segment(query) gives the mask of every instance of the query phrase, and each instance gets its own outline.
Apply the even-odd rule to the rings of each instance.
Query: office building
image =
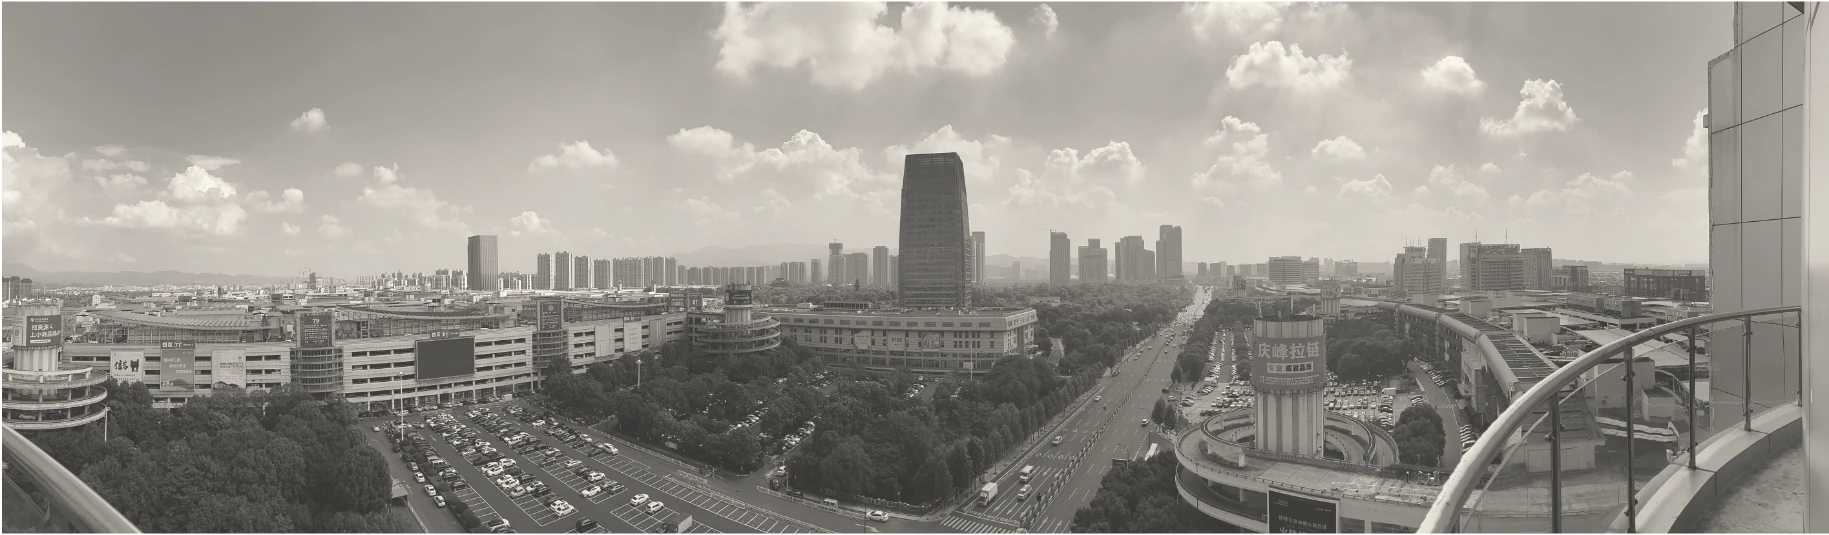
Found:
[[[1551,290],[1554,286],[1554,270],[1552,264],[1552,250],[1548,248],[1528,248],[1520,250],[1523,257],[1524,283],[1523,288],[1534,290]]]
[[[982,231],[972,231],[973,255],[973,278],[974,282],[982,283],[988,277],[985,273],[985,250],[986,234]]]
[[[466,281],[466,289],[480,291],[497,291],[501,289],[499,282],[499,260],[498,237],[493,235],[475,235],[468,238]]]
[[[1093,282],[1107,282],[1107,251],[1100,246],[1100,239],[1088,239],[1088,245],[1079,247],[1078,259],[1080,272],[1079,277],[1082,283]]]
[[[538,290],[545,290],[552,289],[553,265],[553,259],[551,254],[547,253],[539,253],[536,258],[536,273],[534,278],[533,289]]]
[[[1152,280],[1156,278],[1157,273],[1152,268],[1153,253],[1145,248],[1143,238],[1139,236],[1127,236],[1120,239],[1114,246],[1114,279],[1120,282],[1128,282]]]
[[[1347,260],[1336,261],[1335,270],[1335,277],[1341,279],[1351,279],[1359,276],[1357,261]],[[1445,280],[1441,281],[1445,288]]]
[[[1404,248],[1404,252],[1398,255],[1393,261],[1393,287],[1400,295],[1411,296],[1422,294],[1442,294],[1448,292],[1442,274],[1446,267],[1439,259],[1429,256],[1429,248],[1412,246]]]
[[[1557,275],[1556,289],[1574,292],[1592,292],[1593,288],[1588,281],[1589,268],[1585,265],[1567,265],[1556,271]]]
[[[969,218],[969,208],[963,164],[957,153],[911,154],[905,157],[898,247],[901,265],[897,287],[901,305],[914,308],[970,308],[973,303],[972,272],[973,250]]]
[[[1525,274],[1524,257],[1517,244],[1474,244],[1462,268],[1471,279],[1462,282],[1464,287],[1472,291],[1482,292],[1524,289]]]
[[[872,370],[890,371],[904,366],[921,375],[942,375],[958,372],[977,374],[988,372],[999,358],[1025,354],[1033,347],[1037,313],[1031,308],[982,308],[969,310],[893,309],[874,309],[863,303],[852,304],[828,303],[808,309],[792,307],[758,307],[755,312],[779,320],[782,334],[835,368],[857,365]],[[960,240],[965,241],[967,235],[961,232]]]
[[[1177,225],[1161,225],[1159,229],[1159,237],[1156,243],[1156,257],[1157,273],[1155,278],[1162,279],[1185,279],[1183,268],[1182,241],[1182,228]]]
[[[1478,242],[1468,242],[1459,245],[1458,267],[1458,273],[1459,279],[1458,286],[1470,290],[1472,289],[1471,283],[1473,276],[1471,271],[1474,264],[1472,258],[1477,254],[1477,250],[1482,244]]]
[[[846,278],[843,282],[847,284],[868,285],[874,283],[870,278],[870,253],[858,252],[845,255]]]
[[[1013,262],[1011,268],[1011,278],[1016,281],[1020,281],[1024,278],[1022,270],[1021,262]]]
[[[1268,264],[1268,281],[1273,284],[1290,285],[1300,285],[1305,284],[1311,280],[1307,274],[1310,261],[1304,261],[1300,256],[1282,256],[1280,257],[1270,257]],[[1315,279],[1318,279],[1318,263],[1315,267],[1317,272]]]
[[[816,258],[810,260],[810,273],[809,280],[811,284],[818,285],[825,284],[822,267],[822,260]]]
[[[827,272],[830,284],[839,284],[845,282],[847,272],[845,268],[844,245],[839,242],[833,242],[828,244],[829,253],[828,254],[827,264],[828,268]]]
[[[1628,296],[1686,301],[1709,301],[1707,270],[1690,270],[1625,268],[1623,272],[1623,293]]]
[[[1050,255],[1049,272],[1050,284],[1057,286],[1067,286],[1072,278],[1071,269],[1073,250],[1070,240],[1066,232],[1050,232]]]

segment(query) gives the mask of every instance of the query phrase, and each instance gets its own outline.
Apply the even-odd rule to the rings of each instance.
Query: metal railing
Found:
[[[1626,532],[1636,532],[1640,483],[1659,470],[1640,471],[1640,464],[1654,464],[1658,461],[1638,453],[1640,438],[1670,438],[1673,444],[1688,445],[1684,455],[1664,458],[1668,465],[1686,461],[1688,469],[1695,470],[1698,436],[1733,426],[1719,416],[1739,416],[1738,426],[1751,430],[1756,405],[1782,406],[1754,400],[1754,331],[1774,332],[1780,337],[1777,352],[1785,353],[1793,335],[1801,343],[1799,323],[1775,323],[1754,318],[1782,315],[1800,321],[1800,306],[1782,306],[1694,317],[1644,330],[1604,345],[1567,363],[1512,400],[1469,450],[1465,452],[1420,526],[1419,533],[1494,530],[1512,532],[1605,532],[1616,518],[1623,517]],[[1705,401],[1676,399],[1671,410],[1682,415],[1687,429],[1680,429],[1674,414],[1663,423],[1676,436],[1649,437],[1636,415],[1650,413],[1643,385],[1656,386],[1655,377],[1637,378],[1636,363],[1646,360],[1634,348],[1668,334],[1681,334],[1687,338],[1687,392],[1697,393],[1697,337],[1715,336],[1710,359],[1720,359],[1732,336],[1740,338],[1739,414],[1722,415]],[[1572,443],[1586,440],[1595,451],[1623,461],[1623,484],[1608,477],[1621,475],[1621,468],[1601,462],[1600,458],[1567,454]],[[1597,446],[1606,442],[1601,422],[1623,420],[1624,452]],[[1782,373],[1798,377],[1796,397],[1783,403],[1801,402],[1802,352],[1800,344],[1794,355],[1782,354],[1778,358],[1796,358]],[[1623,418],[1598,415],[1611,404],[1624,404]],[[1621,374],[1625,383],[1618,398],[1600,390],[1602,386],[1617,386]],[[1547,477],[1548,510],[1536,510],[1543,502],[1541,477]],[[1782,393],[1783,385],[1761,386],[1767,397]],[[1593,431],[1587,437],[1563,438],[1566,432],[1585,429]],[[1530,452],[1534,441],[1548,444],[1547,452]],[[1699,327],[1725,322],[1733,323],[1701,332]],[[1565,526],[1565,521],[1578,518],[1584,526]],[[1468,503],[1477,489],[1482,492],[1471,508]],[[1589,373],[1604,364],[1615,364],[1612,368]],[[1707,427],[1698,429],[1698,420],[1710,420]],[[1564,479],[1584,479],[1566,487]],[[1578,463],[1566,472],[1564,464]]]
[[[92,489],[57,461],[8,425],[4,430],[4,456],[8,466],[5,478],[26,483],[43,496],[42,518],[32,520],[42,531],[90,533],[141,533],[138,529]]]

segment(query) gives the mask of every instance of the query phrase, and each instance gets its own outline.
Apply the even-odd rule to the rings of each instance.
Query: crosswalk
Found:
[[[1471,447],[1477,439],[1478,435],[1471,426],[1466,425],[1462,425],[1459,430],[1459,436],[1461,440],[1463,449]]]
[[[958,515],[949,515],[940,523],[944,526],[968,533],[1011,533],[1013,530],[971,520],[969,520]]]

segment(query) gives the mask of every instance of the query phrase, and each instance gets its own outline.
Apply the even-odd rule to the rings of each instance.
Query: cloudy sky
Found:
[[[7,4],[4,8],[4,259],[48,270],[174,270],[287,274],[306,268],[341,276],[462,266],[466,234],[500,234],[504,270],[531,269],[535,252],[565,249],[598,257],[664,254],[772,242],[895,245],[901,154],[956,151],[966,158],[973,227],[989,232],[989,253],[1045,257],[1049,228],[1109,242],[1168,223],[1183,225],[1188,261],[1256,261],[1282,254],[1388,261],[1407,240],[1439,236],[1555,247],[1557,257],[1630,262],[1706,262],[1706,147],[1700,134],[1707,61],[1731,48],[1730,4],[836,4]]]

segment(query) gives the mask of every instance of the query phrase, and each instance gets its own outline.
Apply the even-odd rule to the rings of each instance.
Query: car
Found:
[[[465,480],[459,479],[454,481],[451,486],[453,490],[460,490],[470,488],[470,486]]]
[[[769,489],[772,490],[779,491],[782,485],[781,479],[777,478],[769,478]]]
[[[437,496],[437,489],[432,485],[428,484],[423,487],[425,491],[428,496]]]
[[[562,499],[552,501],[548,505],[548,507],[561,516],[568,514],[574,509],[569,503]]]
[[[871,520],[879,522],[886,522],[889,520],[889,516],[884,512],[880,510],[871,510],[866,516]]]
[[[1101,402],[1102,400],[1102,396],[1095,396],[1094,401],[1097,402]]]
[[[574,468],[582,464],[582,462],[578,460],[574,459],[568,459],[561,465],[565,468]]]
[[[415,462],[407,462],[409,470],[415,472],[419,471],[419,465]]]
[[[645,494],[637,494],[631,498],[629,502],[631,506],[638,507],[649,501],[649,495]]]
[[[526,483],[537,479],[536,475],[529,473],[523,473],[518,476],[518,478],[521,482]]]
[[[591,471],[586,477],[587,480],[591,482],[597,482],[603,480],[606,476],[602,472],[596,471]]]
[[[664,502],[658,501],[649,501],[644,509],[649,515],[655,514],[666,508]]]
[[[434,502],[436,507],[442,508],[446,507],[446,502],[442,496],[433,496],[432,499]]]
[[[545,496],[552,493],[551,489],[542,484],[530,486],[532,494],[535,496]]]
[[[602,492],[602,488],[596,484],[579,491],[583,497],[592,497]]]
[[[610,495],[618,494],[626,490],[627,486],[614,481],[608,481],[604,488],[604,492]]]
[[[422,484],[427,482],[425,475],[421,472],[414,472],[414,477],[416,482]]]
[[[1052,445],[1057,446],[1062,444],[1064,440],[1064,436],[1056,436],[1052,441]]]
[[[787,475],[787,470],[784,464],[777,468],[771,473],[771,477],[780,478],[785,478]]]
[[[530,488],[525,486],[516,486],[511,489],[509,493],[510,497],[517,498],[525,495],[531,492]]]
[[[575,523],[575,530],[581,533],[588,531],[594,528],[598,525],[593,519],[587,518],[582,518]]]
[[[532,421],[532,425],[536,427],[543,427],[547,425],[547,421],[543,419]]]
[[[375,426],[371,429],[375,432],[381,432],[381,430],[380,426]]]
[[[498,487],[511,488],[520,486],[520,482],[513,477],[504,475],[494,480],[494,482]]]
[[[1140,420],[1140,425],[1145,427],[1149,425],[1150,421],[1146,418]]]

